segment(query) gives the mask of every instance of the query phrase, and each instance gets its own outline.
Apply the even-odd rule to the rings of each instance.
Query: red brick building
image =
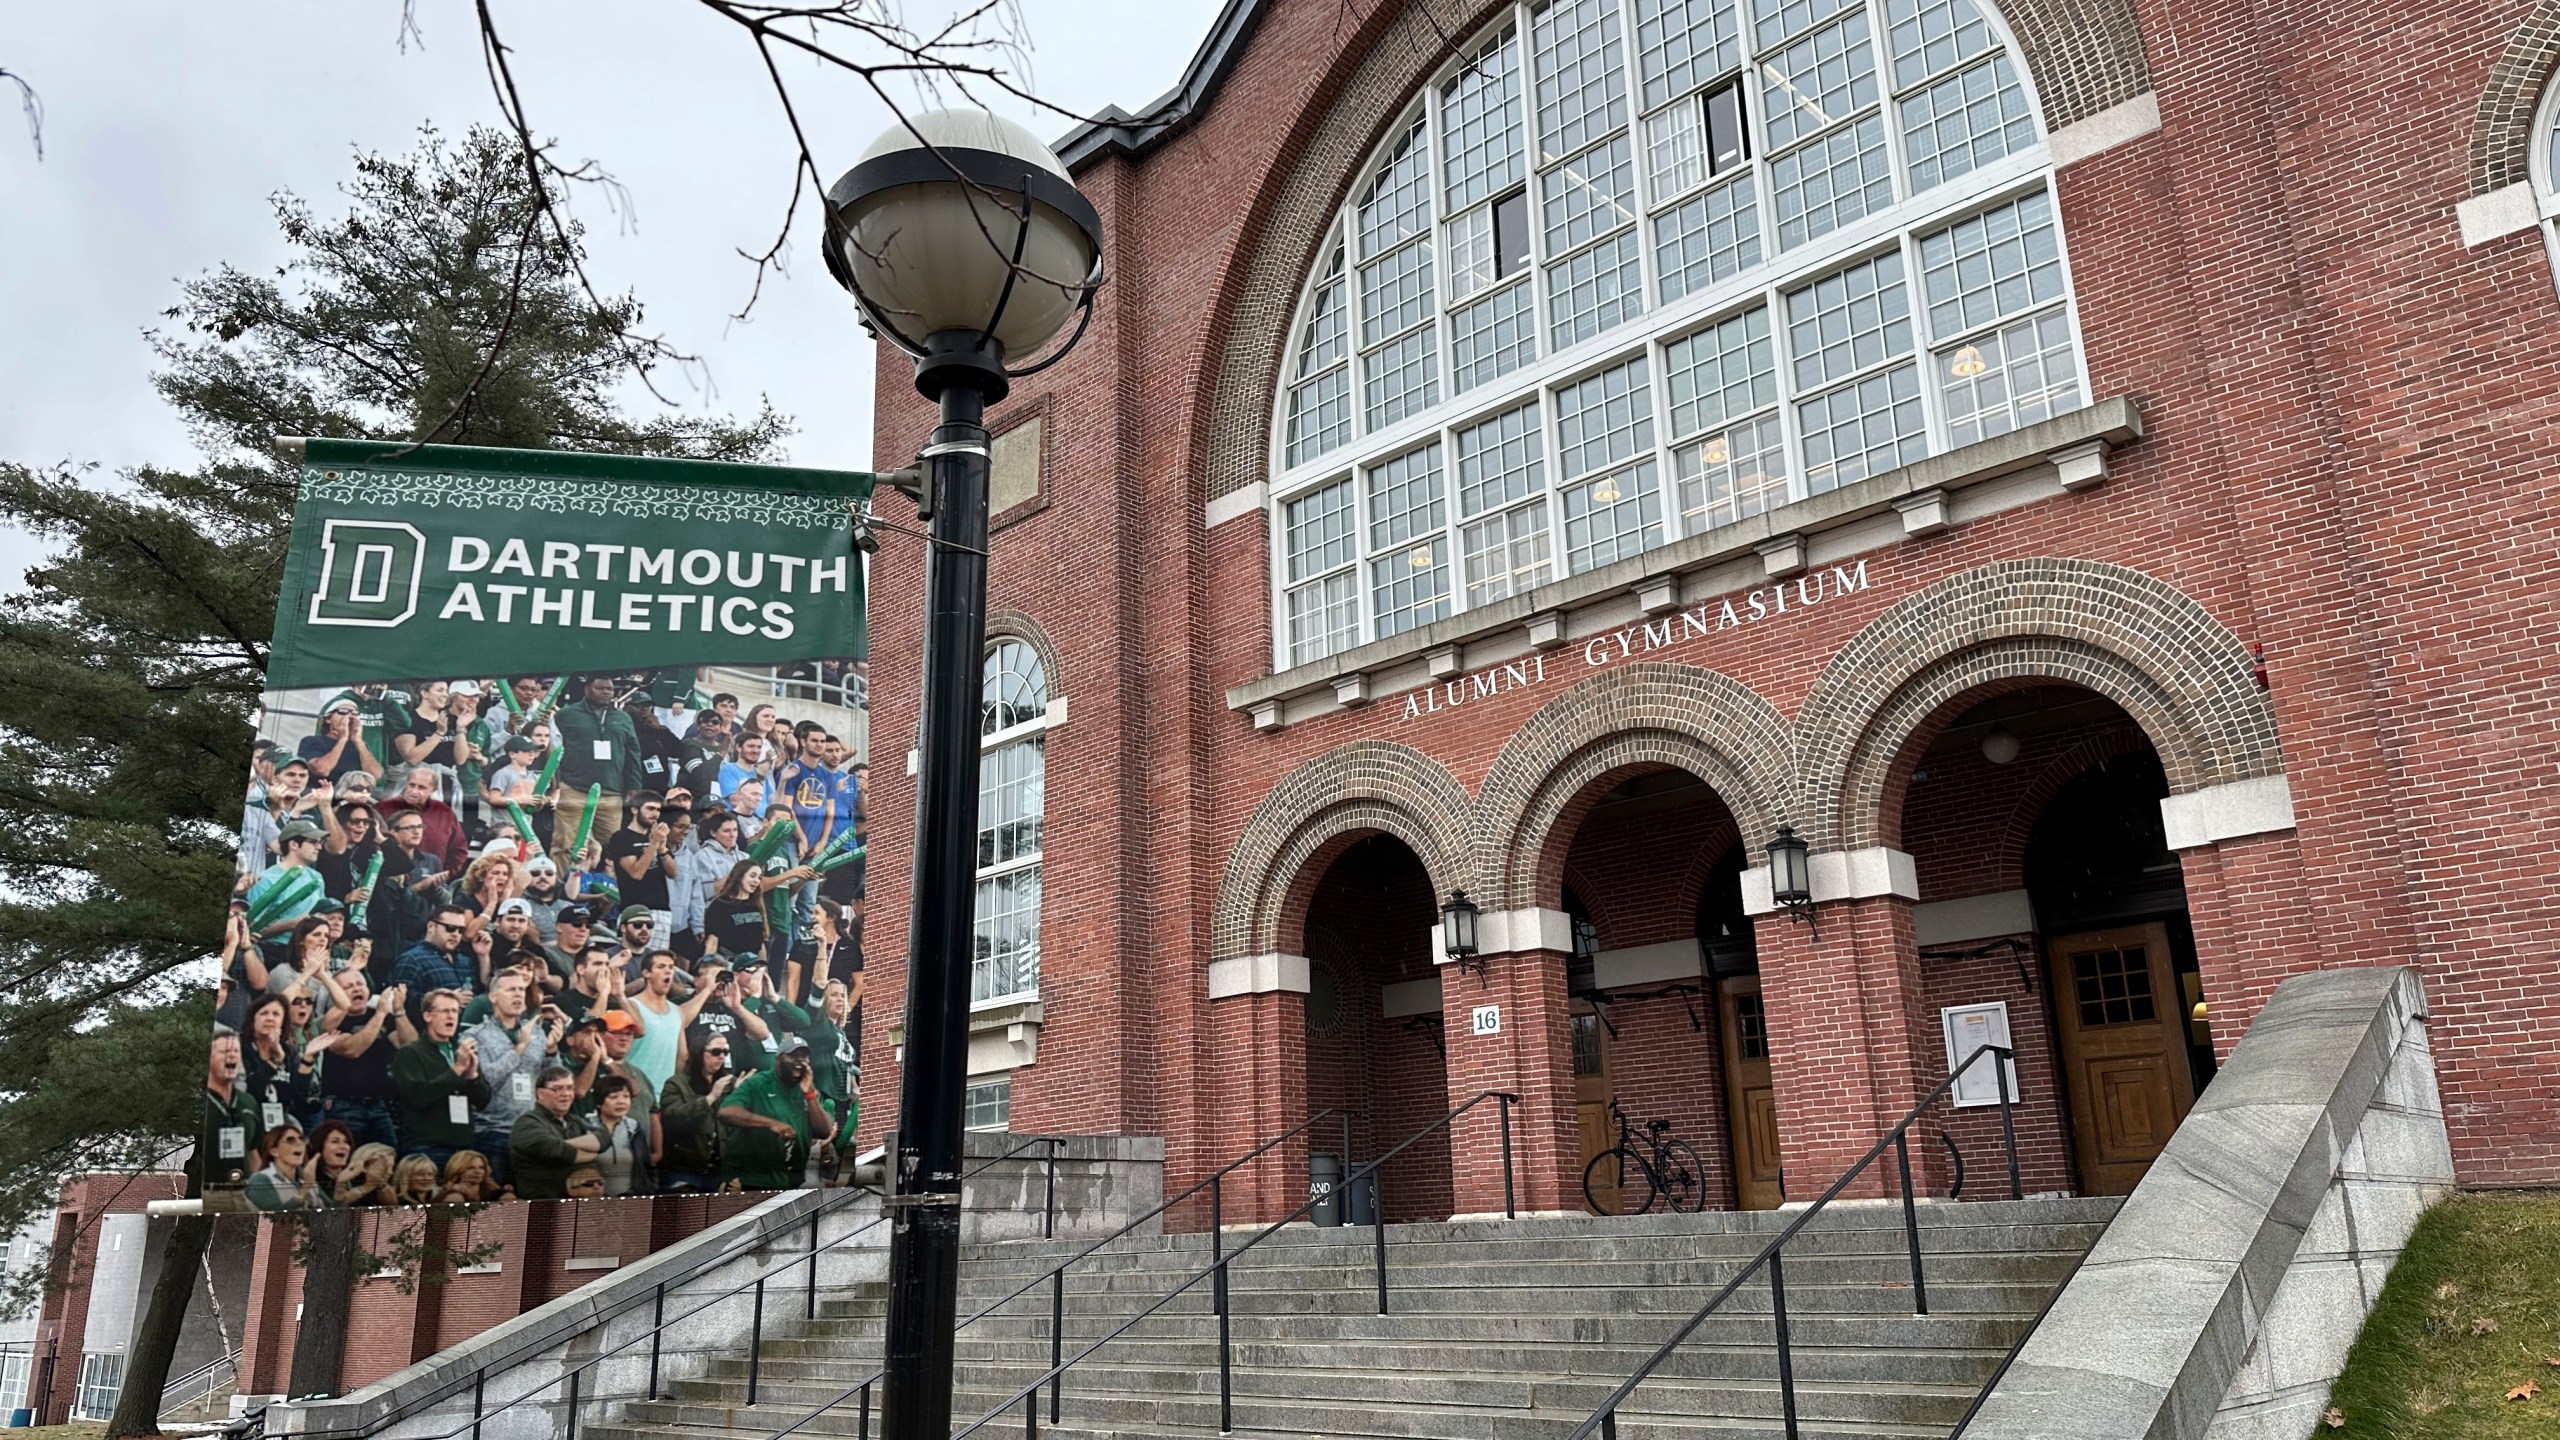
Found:
[[[974,1120],[1028,1130],[1163,1133],[1173,1185],[1328,1107],[1354,1109],[1363,1159],[1483,1090],[1512,1090],[1526,1208],[1573,1209],[1612,1102],[1697,1146],[1719,1206],[1810,1194],[1945,1075],[1957,1034],[2014,1042],[2030,1190],[2125,1190],[2283,975],[2329,965],[2421,966],[2461,1179],[2477,1185],[2560,1183],[2560,788],[2560,589],[2560,303],[2545,235],[2560,0],[2365,7],[2112,0],[1616,0],[1435,4],[1238,0],[1152,117],[1080,129],[1061,151],[1107,222],[1111,276],[1080,345],[999,405]],[[877,817],[910,809],[920,558],[893,539],[875,561]],[[1389,1173],[1390,1217],[1499,1208],[1498,1127],[1479,1109]],[[875,1026],[890,1028],[904,984],[905,827],[879,825],[870,929]],[[1962,1107],[1924,1156],[1933,1187],[1997,1161],[1997,1109]],[[883,355],[878,462],[903,464],[931,424],[896,357]],[[1810,912],[1773,904],[1765,848],[1783,824],[1812,847]],[[1443,964],[1438,907],[1461,888],[1482,907],[1482,968]],[[1266,1213],[1299,1195],[1304,1147],[1262,1176]],[[865,1077],[872,1135],[895,1114],[893,1065]]]

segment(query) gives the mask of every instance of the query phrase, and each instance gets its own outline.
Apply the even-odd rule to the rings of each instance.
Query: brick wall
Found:
[[[184,1176],[164,1173],[83,1175],[68,1183],[59,1201],[50,1243],[50,1268],[40,1305],[29,1384],[37,1424],[62,1422],[76,1399],[82,1356],[89,1348],[122,1349],[128,1336],[88,1336],[91,1291],[101,1240],[99,1220],[104,1215],[142,1213],[153,1200],[176,1198],[184,1193]],[[55,1358],[49,1387],[35,1396],[47,1354]]]
[[[2182,856],[2217,1043],[2227,1047],[2283,974],[2321,966],[2410,962],[2427,970],[2458,1171],[2467,1183],[2560,1183],[2560,1067],[2548,937],[2559,923],[2560,711],[2545,702],[2560,634],[2560,512],[2548,459],[2560,437],[2560,296],[2533,234],[2463,248],[2451,208],[2472,189],[2467,154],[2478,100],[2530,0],[2456,8],[2138,0],[2091,53],[2146,55],[2163,127],[2056,177],[2092,394],[2138,399],[2148,435],[2116,456],[2108,483],[1869,553],[1870,587],[1750,630],[1689,640],[1649,659],[1717,672],[1793,724],[1840,653],[1899,601],[1989,565],[2037,563],[2126,566],[2182,599],[2232,646],[2261,648],[2269,712],[2299,827]],[[1254,479],[1269,390],[1231,399],[1235,354],[1279,348],[1286,307],[1259,276],[1304,265],[1306,215],[1321,213],[1402,97],[1363,90],[1430,68],[1441,38],[1395,60],[1419,7],[1379,6],[1348,27],[1320,0],[1274,0],[1212,100],[1142,157],[1105,156],[1078,176],[1109,228],[1114,276],[1077,351],[994,410],[992,424],[1043,410],[1046,504],[996,531],[991,593],[1049,634],[1073,718],[1050,738],[1042,1058],[1015,1079],[1016,1128],[1165,1134],[1172,1188],[1286,1122],[1292,997],[1205,998],[1212,909],[1257,812],[1288,776],[1345,744],[1392,741],[1418,752],[1471,804],[1508,742],[1580,672],[1575,650],[1549,654],[1560,679],[1408,722],[1394,703],[1337,711],[1267,734],[1224,706],[1224,692],[1271,669],[1266,522],[1254,515],[1204,531],[1201,501]],[[1921,1070],[1943,981],[1904,966],[1908,932],[1861,902],[1827,907],[1818,955],[1795,926],[1762,923],[1764,968],[1798,966],[1804,984],[1770,999],[1780,1055],[1835,1058],[1843,1073],[1780,1076],[1792,1171],[1849,1140]],[[874,568],[876,815],[907,814],[919,630],[917,549],[890,544]],[[908,853],[895,823],[874,842],[872,1054],[903,993]],[[2005,858],[1941,845],[1916,815],[1905,830],[1929,894],[1994,887]],[[879,367],[877,463],[903,464],[931,424],[894,356]],[[2210,689],[2190,619],[2125,642],[2153,672]],[[2173,776],[2213,761],[2188,752],[2215,717],[2168,708],[2144,719]],[[2054,621],[2125,632],[2138,607],[2055,600]],[[895,1117],[895,1066],[866,1073],[866,1140]],[[1858,1003],[1889,981],[1893,1014]]]

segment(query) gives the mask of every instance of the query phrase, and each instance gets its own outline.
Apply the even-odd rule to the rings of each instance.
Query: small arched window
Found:
[[[972,994],[973,1004],[992,1004],[1037,996],[1039,986],[1040,922],[1046,733],[1050,701],[1045,668],[1036,649],[1020,640],[1001,639],[988,649],[982,672],[982,742]]]

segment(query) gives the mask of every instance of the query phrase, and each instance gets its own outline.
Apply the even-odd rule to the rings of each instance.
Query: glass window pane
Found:
[[[1458,431],[1455,435],[1460,514],[1468,517],[1516,501],[1543,488],[1538,405],[1534,402]]]
[[[1891,204],[1893,188],[1882,117],[1874,114],[1773,160],[1772,173],[1780,249],[1792,248]]]
[[[1302,328],[1297,376],[1303,378],[1340,361],[1347,352],[1347,306],[1346,288],[1340,277],[1340,253],[1337,249],[1331,269],[1331,277],[1310,295],[1306,322]]]
[[[1286,430],[1286,463],[1293,467],[1316,458],[1346,443],[1351,438],[1351,414],[1348,367],[1338,367],[1291,389]]]
[[[1694,187],[1707,179],[1706,131],[1702,107],[1697,100],[1686,100],[1646,120],[1647,175],[1650,195],[1656,203]]]
[[[1369,258],[1427,231],[1430,220],[1429,169],[1423,122],[1417,120],[1397,141],[1359,202],[1357,220],[1360,259]]]
[[[1567,155],[1626,123],[1618,0],[1563,0],[1539,13],[1533,23],[1533,44],[1536,50],[1538,131],[1541,158]]]
[[[1748,158],[1749,146],[1743,109],[1741,84],[1738,80],[1709,92],[1704,98],[1707,126],[1707,146],[1711,173],[1721,174]]]
[[[994,750],[981,759],[977,866],[982,869],[1006,864],[1041,853],[1045,768],[1043,739],[1038,737]]]
[[[1508,276],[1524,268],[1530,260],[1529,225],[1526,189],[1515,191],[1496,200],[1493,206],[1494,245],[1498,274]]]
[[[1463,392],[1526,365],[1535,358],[1532,288],[1519,283],[1491,297],[1453,312],[1450,320],[1454,391]]]
[[[1774,404],[1777,398],[1773,345],[1767,307],[1760,306],[1667,345],[1665,355],[1672,433],[1681,436],[1721,425]]]
[[[1369,469],[1369,546],[1373,550],[1396,546],[1421,533],[1439,530],[1445,524],[1446,504],[1440,445],[1436,440]]]
[[[1471,523],[1461,532],[1468,579],[1467,602],[1471,608],[1535,588],[1549,578],[1550,537],[1545,501],[1539,501]]]
[[[1651,404],[1646,358],[1638,357],[1557,391],[1559,463],[1566,477],[1582,475],[1650,449],[1653,443]]]
[[[2064,311],[2056,310],[2022,320],[1938,355],[1937,368],[1947,407],[1951,442],[1960,445],[2001,434],[2078,407],[2080,399],[2070,322]]]
[[[2040,191],[1922,237],[1920,247],[1931,334],[1942,339],[2059,298],[2064,291],[2063,273],[2048,195]]]
[[[1428,317],[1433,309],[1431,250],[1427,244],[1414,244],[1361,267],[1361,342],[1365,347],[1404,330]]]
[[[1376,635],[1382,638],[1422,626],[1449,614],[1449,572],[1446,536],[1437,534],[1371,562],[1370,571]]]
[[[1634,219],[1634,175],[1629,137],[1622,135],[1545,173],[1540,179],[1547,254],[1561,254]]]
[[[1695,534],[1755,515],[1787,500],[1787,467],[1781,423],[1774,413],[1682,445],[1674,456],[1683,534]]]
[[[1970,0],[1887,0],[1886,12],[1897,89],[1903,89],[1994,48],[1998,45],[1987,23]]]
[[[1909,304],[1901,253],[1897,249],[1824,277],[1785,295],[1794,389],[1801,391],[1821,386],[1895,356],[1908,353],[1912,346]]]
[[[1041,868],[1036,865],[980,879],[976,891],[975,950],[972,967],[972,999],[976,1004],[1038,992]]]
[[[990,1132],[1008,1130],[1010,1118],[1010,1075],[1004,1075],[988,1081],[970,1083],[965,1090],[965,1128],[972,1131]]]
[[[1442,111],[1447,210],[1459,211],[1519,181],[1524,173],[1519,53],[1516,33],[1506,32],[1485,46],[1444,89]]]
[[[1433,327],[1426,326],[1363,358],[1365,420],[1369,429],[1376,430],[1437,403],[1438,395],[1435,335]]]
[[[1916,368],[1905,364],[1803,402],[1798,408],[1806,465],[1806,493],[1815,494],[1916,461],[1926,454],[1925,427]]]
[[[1757,20],[1754,33],[1756,48],[1762,51],[1773,50],[1788,37],[1805,31],[1855,4],[1858,0],[1756,0],[1753,7]]]
[[[1644,106],[1649,108],[1736,69],[1741,63],[1740,17],[1736,0],[1635,0],[1637,42]]]
[[[1666,304],[1756,265],[1762,260],[1755,178],[1747,174],[1655,218],[1656,267]]]
[[[2035,143],[2035,124],[2024,92],[2005,56],[1995,56],[1991,61],[1938,82],[1899,104],[1907,157],[1915,193],[1949,181]]]
[[[1294,582],[1347,564],[1355,555],[1352,485],[1347,478],[1286,502],[1284,509],[1289,580]]]
[[[1035,649],[1020,640],[1002,640],[992,647],[982,669],[982,734],[990,734],[1041,718],[1046,712],[1048,697],[1044,667]]]
[[[1463,299],[1496,282],[1501,277],[1496,265],[1492,206],[1483,206],[1468,212],[1445,227],[1450,296],[1453,301]]]
[[[1358,643],[1357,579],[1354,571],[1346,570],[1325,579],[1291,590],[1287,598],[1291,664],[1304,664],[1350,648]]]
[[[1642,314],[1644,306],[1638,231],[1631,229],[1548,268],[1551,346],[1561,350]]]
[[[1842,121],[1877,100],[1878,91],[1869,22],[1863,8],[1771,56],[1760,65],[1764,99],[1764,128],[1771,148],[1782,147]]]
[[[1637,465],[1592,479],[1563,491],[1567,571],[1576,575],[1657,546],[1661,541],[1660,500],[1654,463],[1649,457]]]

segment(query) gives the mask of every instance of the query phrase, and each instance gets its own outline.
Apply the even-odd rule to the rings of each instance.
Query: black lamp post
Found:
[[[1054,362],[1081,333],[1102,274],[1101,221],[1052,153],[1025,129],[980,111],[941,111],[917,116],[886,131],[827,193],[825,257],[831,274],[855,296],[871,329],[914,356],[917,389],[940,404],[940,423],[923,451],[920,508],[929,519],[906,1030],[893,1182],[883,1423],[888,1440],[944,1440],[950,1433],[979,786],[979,711],[985,616],[989,456],[983,409],[1007,395],[1010,380]],[[1007,368],[1052,341],[1074,319],[1077,331],[1039,364]]]

